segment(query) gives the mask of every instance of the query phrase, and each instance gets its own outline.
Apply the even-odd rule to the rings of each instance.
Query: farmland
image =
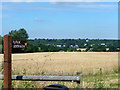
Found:
[[[55,75],[59,76],[64,75],[68,75],[73,76],[71,75],[76,75],[76,72],[82,72],[83,74],[83,86],[84,88],[89,87],[93,88],[97,86],[96,83],[100,86],[104,84],[104,87],[111,88],[117,87],[118,83],[118,53],[116,52],[42,52],[40,53],[31,53],[17,54],[13,54],[12,57],[12,74],[15,75]],[[69,82],[47,82],[49,83],[43,82],[39,82],[39,88],[40,86],[42,87],[49,84],[56,83],[62,84],[66,85],[71,88],[77,87],[75,83]],[[14,81],[13,82],[15,86],[13,87],[18,87],[18,84],[16,83],[30,83],[32,82]],[[1,60],[3,60],[2,58]],[[32,83],[33,84],[33,80]],[[70,84],[72,83],[72,85]],[[37,85],[36,87],[38,87]],[[35,86],[36,84],[34,85]]]

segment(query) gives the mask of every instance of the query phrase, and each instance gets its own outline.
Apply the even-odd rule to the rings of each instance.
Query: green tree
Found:
[[[3,38],[0,34],[0,53],[3,53]]]
[[[0,44],[1,46],[3,42],[3,38],[0,34]]]
[[[40,48],[40,52],[48,52],[48,47],[42,44],[39,44],[38,47]]]
[[[29,37],[27,31],[23,28],[22,28],[18,30],[13,30],[10,32],[8,33],[12,36],[12,40],[26,40],[27,41]],[[24,49],[14,49],[13,47],[12,52],[15,53],[23,53],[24,51]],[[27,51],[27,50],[26,49],[26,51]]]
[[[13,30],[10,32],[8,33],[12,36],[12,40],[27,40],[29,37],[27,31],[23,28],[19,29],[17,32],[17,30]]]
[[[110,46],[109,51],[109,52],[113,52],[118,50],[117,49],[115,46]]]
[[[38,46],[36,46],[32,44],[28,43],[28,45],[24,50],[25,54],[26,52],[29,53],[34,52],[38,52],[39,51]]]
[[[71,52],[76,51],[76,48],[68,48],[68,51]]]
[[[106,51],[106,47],[103,45],[94,45],[93,47],[93,51],[98,52],[105,52]]]

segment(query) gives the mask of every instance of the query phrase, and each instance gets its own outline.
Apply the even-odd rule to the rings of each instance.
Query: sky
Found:
[[[2,36],[9,33],[12,30],[19,30],[20,28],[24,28],[27,32],[29,34],[29,38],[33,39],[34,38],[42,38],[61,39],[66,39],[70,38],[75,39],[80,38],[101,39],[117,39],[118,37],[118,3],[116,2],[2,2],[2,13],[0,16],[0,17],[2,20]],[[17,0],[19,1],[21,0]]]
[[[1,0],[1,2],[119,2],[119,0]]]

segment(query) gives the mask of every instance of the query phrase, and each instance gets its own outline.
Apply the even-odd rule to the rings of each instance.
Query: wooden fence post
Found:
[[[11,41],[12,39],[10,35],[5,35],[4,38],[4,88],[8,90],[11,90],[11,83],[12,85],[11,78],[11,52],[12,48],[11,50],[12,46]]]
[[[77,72],[77,76],[80,76],[80,80],[76,83],[78,83],[78,87],[81,88],[82,88],[83,81],[82,80],[82,72]]]

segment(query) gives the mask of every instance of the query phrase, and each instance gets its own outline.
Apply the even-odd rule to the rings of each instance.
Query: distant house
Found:
[[[117,48],[118,51],[120,51],[120,48]]]
[[[105,43],[101,43],[101,45],[107,45]]]
[[[56,45],[57,47],[61,47],[63,45]]]
[[[44,44],[47,46],[52,45],[50,44]]]
[[[60,50],[59,52],[66,52],[61,50]]]
[[[79,51],[82,49],[78,48],[75,50]]]
[[[92,47],[96,44],[92,44],[90,46]]]
[[[91,51],[94,49],[92,48],[88,49]]]
[[[70,47],[73,47],[73,45],[70,45]]]
[[[73,46],[76,47],[80,47],[77,45]]]
[[[90,46],[92,47],[94,45],[91,44]]]
[[[63,45],[63,47],[66,47],[66,45]]]
[[[87,48],[78,48],[75,50],[83,52],[84,50],[85,52]]]
[[[87,46],[86,42],[84,45],[85,46]]]
[[[89,40],[86,40],[87,43]]]
[[[109,51],[109,48],[106,48],[106,51]]]

